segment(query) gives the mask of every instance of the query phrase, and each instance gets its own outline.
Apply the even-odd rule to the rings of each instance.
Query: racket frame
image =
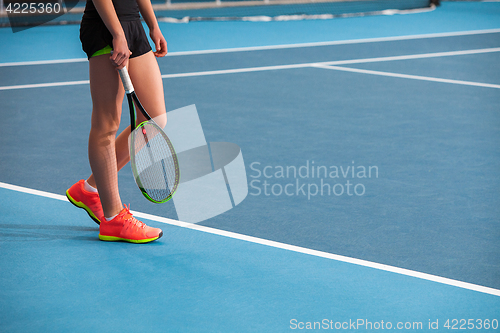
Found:
[[[134,89],[126,67],[123,67],[119,72],[126,94],[129,107],[131,124],[130,155],[131,166],[135,181],[145,198],[154,203],[164,203],[170,200],[176,191],[180,181],[180,171],[177,156],[174,148],[170,140],[161,127],[150,116],[142,105],[137,96]],[[137,171],[134,160],[135,160],[135,146],[133,143],[133,137],[140,132],[140,129],[147,123],[154,124],[160,135],[162,135],[171,152],[175,167],[175,179],[174,184],[170,191],[170,194],[164,199],[160,201],[154,199],[149,195],[139,179],[139,174]],[[136,124],[136,105],[147,120],[140,123],[141,124]],[[163,171],[165,174],[165,168],[163,164]],[[149,143],[145,143],[149,146]]]

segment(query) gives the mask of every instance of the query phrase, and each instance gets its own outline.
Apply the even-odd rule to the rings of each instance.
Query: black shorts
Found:
[[[108,46],[113,47],[113,37],[102,21],[98,20],[83,20],[80,27],[80,39],[82,43],[82,47],[89,60],[94,53]],[[130,58],[138,57],[152,50],[140,20],[136,20],[132,21],[120,21],[125,34],[129,48],[132,53]]]

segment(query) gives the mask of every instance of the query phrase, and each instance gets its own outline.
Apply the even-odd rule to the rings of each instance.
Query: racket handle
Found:
[[[133,92],[134,90],[131,80],[126,67],[123,67],[123,68],[119,70],[119,73],[125,90],[126,94],[129,94]]]

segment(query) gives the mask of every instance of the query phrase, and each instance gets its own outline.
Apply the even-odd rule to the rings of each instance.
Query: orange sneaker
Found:
[[[153,241],[162,237],[163,233],[161,229],[157,228],[153,228],[134,218],[130,212],[129,207],[125,206],[125,207],[115,218],[110,221],[104,219],[100,225],[99,239],[105,241],[125,241],[135,243],[145,243]]]
[[[85,210],[92,219],[99,225],[103,219],[104,221],[104,215],[100,199],[98,193],[89,192],[84,189],[84,184],[85,180],[80,180],[66,191],[66,195],[71,203],[76,206]]]

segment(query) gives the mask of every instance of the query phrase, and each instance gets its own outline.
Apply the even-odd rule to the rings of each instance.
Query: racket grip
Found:
[[[125,90],[126,94],[129,94],[133,92],[134,90],[134,88],[129,75],[126,67],[123,67],[123,68],[119,70],[119,73]]]

